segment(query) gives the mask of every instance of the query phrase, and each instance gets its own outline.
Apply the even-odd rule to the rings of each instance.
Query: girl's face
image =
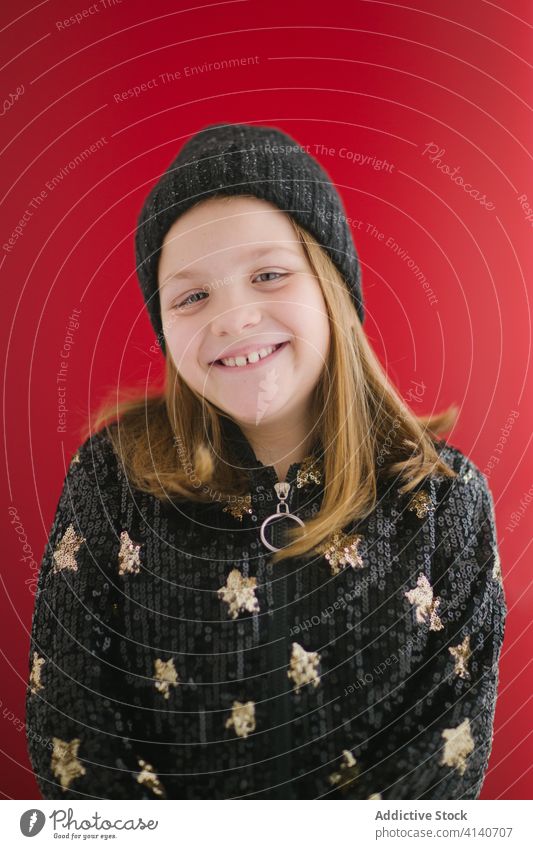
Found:
[[[181,215],[167,233],[162,246],[158,274],[162,321],[167,351],[181,376],[188,385],[239,423],[246,425],[288,422],[295,416],[306,416],[310,409],[311,395],[324,369],[329,346],[329,320],[321,289],[286,214],[269,202],[251,197],[215,198],[203,202]],[[248,354],[253,362],[237,359],[236,364],[221,364],[220,359]]]

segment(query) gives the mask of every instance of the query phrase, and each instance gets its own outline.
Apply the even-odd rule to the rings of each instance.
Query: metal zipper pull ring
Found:
[[[273,545],[266,539],[265,530],[269,523],[277,519],[281,515],[298,523],[301,527],[305,527],[304,522],[298,517],[289,511],[288,500],[291,485],[286,481],[275,483],[274,485],[279,501],[276,507],[276,513],[269,516],[263,521],[260,530],[260,536],[263,543],[267,548],[273,551],[277,551],[281,549]]]

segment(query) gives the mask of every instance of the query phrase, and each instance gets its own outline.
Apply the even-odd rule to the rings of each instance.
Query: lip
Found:
[[[280,352],[290,344],[290,340],[288,340],[280,344],[273,352],[266,357],[254,363],[248,363],[247,365],[238,367],[230,367],[216,361],[211,364],[214,368],[222,369],[226,372],[237,372],[241,373],[244,371],[252,370],[260,367],[264,364],[266,364],[273,360]]]
[[[235,358],[239,356],[246,356],[249,354],[262,348],[270,347],[275,345],[279,345],[288,340],[282,340],[282,343],[273,342],[261,344],[255,346],[249,345],[231,349],[220,358],[217,358],[209,363],[209,365],[215,364],[217,359],[228,358],[232,357]]]

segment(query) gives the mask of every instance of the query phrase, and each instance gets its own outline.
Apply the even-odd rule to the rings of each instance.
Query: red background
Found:
[[[25,88],[19,98],[4,106],[5,139],[2,246],[29,208],[33,213],[11,251],[0,250],[5,341],[4,430],[8,504],[16,508],[36,560],[40,562],[68,463],[80,442],[80,428],[88,411],[114,383],[142,386],[161,377],[163,360],[153,349],[154,337],[135,276],[133,232],[143,198],[186,138],[209,122],[254,122],[279,126],[301,143],[335,150],[316,154],[341,191],[348,215],[363,222],[353,234],[362,260],[367,332],[390,376],[406,399],[414,379],[427,387],[416,410],[426,412],[457,403],[462,414],[449,439],[486,471],[494,498],[508,612],[492,755],[481,798],[530,799],[532,757],[528,629],[532,599],[528,550],[533,509],[524,499],[532,483],[529,289],[532,276],[532,229],[517,199],[524,193],[533,207],[531,120],[533,3],[517,0],[504,9],[483,0],[411,0],[410,6],[364,0],[343,4],[240,0],[193,6],[191,2],[47,2],[33,7],[25,0],[3,11],[4,96]],[[33,574],[23,560],[21,546],[8,520],[3,558],[0,747],[3,760],[0,791],[5,798],[40,798],[18,721],[23,722],[33,596],[24,581]],[[67,433],[58,433],[57,374],[68,318],[74,308],[81,310],[66,381]],[[496,206],[489,211],[435,166],[422,151],[431,141],[445,150],[440,158]],[[385,245],[389,236],[421,268],[438,300],[432,305],[409,265]],[[186,66],[258,56],[256,63],[185,76]],[[355,163],[341,155],[341,148],[391,162],[390,172]],[[158,85],[118,103],[115,95],[156,78]],[[99,10],[67,28],[56,23],[93,5]],[[71,170],[70,161],[103,136],[104,145]],[[496,454],[503,428],[514,410],[517,414]],[[182,78],[163,84],[158,74],[179,72]],[[52,191],[45,185],[63,170],[64,177]],[[31,199],[45,189],[44,202],[32,209]],[[386,236],[381,240],[370,231],[372,224]],[[521,516],[516,529],[509,526],[516,512]]]

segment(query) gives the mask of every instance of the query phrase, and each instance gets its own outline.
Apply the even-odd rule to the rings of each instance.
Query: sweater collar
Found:
[[[222,416],[222,431],[226,442],[230,447],[231,452],[236,464],[246,469],[249,477],[252,481],[266,478],[272,483],[278,483],[278,477],[274,466],[266,466],[257,458],[251,445],[239,426],[231,419]],[[292,482],[297,478],[307,477],[317,483],[323,479],[322,470],[322,459],[319,445],[317,442],[311,452],[303,460],[291,464],[287,472],[286,480]]]

